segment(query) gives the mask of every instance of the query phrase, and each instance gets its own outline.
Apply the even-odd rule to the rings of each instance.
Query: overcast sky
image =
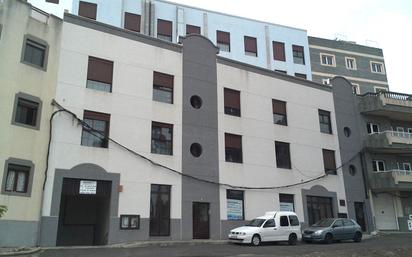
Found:
[[[386,69],[390,90],[400,92],[412,94],[412,82],[409,78],[409,73],[412,69],[409,65],[412,61],[412,51],[407,49],[412,46],[412,0],[347,0],[343,1],[325,0],[291,0],[287,1],[273,0],[174,0],[174,2],[245,17],[304,29],[308,30],[308,35],[333,39],[338,38],[355,42],[359,44],[382,48],[384,53]],[[34,5],[46,11],[62,16],[63,9],[71,9],[71,0],[60,0],[60,4],[57,8],[56,5],[45,3],[45,0],[28,0]],[[111,1],[121,1],[119,0],[107,0]]]

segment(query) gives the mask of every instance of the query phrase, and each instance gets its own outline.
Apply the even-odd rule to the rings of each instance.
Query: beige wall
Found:
[[[61,20],[53,16],[49,16],[39,11],[33,10],[30,5],[19,0],[7,0],[0,3],[0,23],[3,27],[0,40],[0,116],[2,120],[0,124],[0,184],[5,179],[4,174],[5,161],[10,158],[16,158],[28,160],[34,163],[34,173],[31,197],[15,196],[0,194],[0,205],[6,205],[8,210],[2,220],[26,221],[38,221],[39,217],[44,176],[47,146],[49,135],[49,121],[52,111],[51,101],[54,97],[57,78],[60,37],[62,24]],[[15,95],[19,92],[25,93],[40,98],[42,102],[40,129],[37,130],[11,124]],[[21,63],[23,40],[26,34],[42,39],[49,44],[47,67],[46,71]]]

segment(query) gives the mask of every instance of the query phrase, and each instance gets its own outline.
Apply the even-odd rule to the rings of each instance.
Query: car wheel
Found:
[[[325,240],[324,238],[325,243],[330,244],[333,242],[333,238],[332,234],[329,233],[325,235]]]
[[[362,234],[360,232],[356,232],[353,239],[354,242],[361,242],[362,238]]]
[[[291,234],[289,235],[288,244],[291,245],[296,245],[297,243],[297,235],[295,234]]]
[[[251,244],[254,246],[259,246],[261,242],[261,239],[259,235],[255,235],[252,237]]]

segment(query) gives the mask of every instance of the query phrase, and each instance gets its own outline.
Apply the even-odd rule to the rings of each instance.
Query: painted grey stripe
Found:
[[[102,32],[125,38],[139,42],[162,48],[173,51],[181,53],[182,49],[181,45],[175,44],[142,34],[130,31],[93,20],[86,18],[67,13],[64,13],[64,22],[70,23]]]
[[[385,85],[386,85],[387,87],[388,83],[384,81],[380,81],[367,79],[360,78],[348,76],[343,76],[349,80],[365,82],[378,84]],[[338,76],[338,75],[327,73],[317,72],[313,71],[312,74],[313,75],[326,77],[331,78]]]

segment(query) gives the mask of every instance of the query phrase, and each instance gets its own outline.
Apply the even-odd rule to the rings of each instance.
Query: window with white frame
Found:
[[[358,94],[359,96],[360,92],[360,88],[359,84],[353,83],[352,82],[353,88],[353,92],[354,94]]]
[[[386,170],[385,167],[385,162],[382,160],[374,160],[372,161],[373,171],[376,172],[382,172]]]
[[[368,134],[372,134],[379,133],[379,125],[377,124],[371,123],[367,123],[367,130]]]
[[[403,163],[403,170],[407,171],[411,171],[412,170],[411,167],[411,163]]]
[[[331,84],[330,83],[330,79],[329,78],[326,78],[322,79],[322,84],[327,85]]]
[[[346,68],[350,70],[355,70],[357,69],[356,60],[355,58],[349,57],[345,57]]]
[[[320,56],[321,61],[321,65],[330,66],[336,66],[335,61],[335,57],[334,55],[326,54],[321,53]]]
[[[384,68],[383,63],[379,62],[370,61],[372,62],[370,62],[371,72],[373,73],[377,73],[384,74],[385,72],[384,73]]]

